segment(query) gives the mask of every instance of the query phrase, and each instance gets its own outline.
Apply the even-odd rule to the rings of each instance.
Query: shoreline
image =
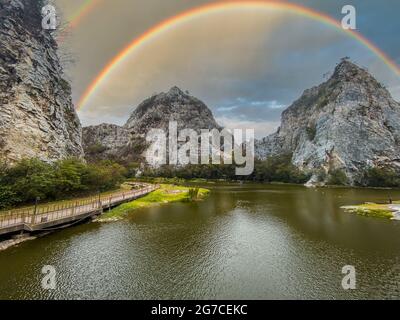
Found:
[[[179,202],[189,202],[200,201],[207,197],[211,191],[209,189],[201,188],[192,188],[183,186],[168,184],[161,184],[160,188],[143,197],[127,203],[122,204],[108,212],[105,213],[96,219],[95,221],[100,223],[113,222],[121,220],[137,209],[148,208],[170,203]]]
[[[169,203],[178,202],[190,202],[203,200],[210,192],[210,189],[198,188],[193,188],[182,186],[178,186],[166,184],[162,184],[160,189],[154,191],[141,198],[125,203],[121,204],[108,212],[105,212],[97,218],[92,220],[92,222],[106,223],[119,221],[125,218],[128,214],[136,209],[143,208],[148,208]],[[33,235],[27,233],[16,235],[15,234],[9,239],[0,240],[0,252],[19,245],[19,244],[45,236],[54,231],[46,231]]]
[[[236,180],[222,179],[210,179],[196,178],[192,179],[176,178],[152,177],[145,177],[141,178],[134,178],[127,181],[140,182],[156,183],[177,184],[196,183],[200,184],[205,183],[205,184],[228,183],[242,184],[244,185],[249,184],[272,185],[281,185],[296,186],[300,186],[311,189],[323,189],[328,188],[341,189],[339,188],[348,189],[362,189],[383,190],[387,190],[400,191],[400,187],[385,187],[363,186],[341,185],[329,185],[307,186],[304,184],[274,181],[269,182],[265,181]]]
[[[0,241],[0,252],[16,246],[22,243],[29,241],[34,240],[38,238],[38,236],[31,236],[28,234],[24,234],[26,235],[17,236],[13,238],[6,240]]]

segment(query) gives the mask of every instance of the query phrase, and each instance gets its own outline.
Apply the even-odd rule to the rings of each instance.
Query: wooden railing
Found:
[[[54,205],[50,204],[47,206],[33,207],[22,209],[12,210],[0,213],[0,229],[8,228],[21,225],[35,225],[64,219],[77,216],[78,217],[85,214],[94,213],[104,209],[110,208],[118,204],[136,199],[149,193],[159,188],[159,186],[147,184],[141,189],[113,193],[109,195],[101,195],[73,202],[63,203]]]

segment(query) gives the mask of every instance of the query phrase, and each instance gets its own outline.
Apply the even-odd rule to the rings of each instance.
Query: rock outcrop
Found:
[[[167,93],[162,93],[152,96],[141,103],[132,113],[124,128],[130,129],[133,134],[140,135],[145,135],[150,129],[154,128],[168,130],[169,121],[176,121],[178,124],[178,130],[185,129],[193,129],[197,131],[201,129],[208,129],[221,128],[216,122],[210,109],[200,100],[184,92],[175,86],[170,89]]]
[[[178,131],[184,128],[189,129],[193,129],[199,132],[202,129],[222,129],[215,120],[210,109],[200,100],[184,92],[177,87],[173,87],[166,93],[161,93],[153,96],[145,100],[137,106],[126,123],[123,127],[114,125],[104,124],[98,126],[83,128],[83,134],[84,148],[88,160],[93,160],[97,158],[106,159],[118,159],[123,162],[132,161],[137,161],[143,158],[143,154],[146,149],[145,136],[152,129],[163,129],[167,134],[169,126],[169,121],[176,121],[178,125]]]
[[[42,29],[41,1],[23,0],[0,0],[0,158],[12,163],[22,158],[28,158],[35,157],[48,162],[68,157],[83,157],[83,149],[81,143],[81,125],[71,100],[71,87],[63,77],[63,71],[57,53],[57,44],[51,35],[51,31]]]
[[[358,181],[365,170],[371,167],[382,167],[400,170],[400,105],[393,99],[388,91],[370,73],[344,58],[337,66],[331,78],[323,84],[305,91],[302,96],[283,112],[281,126],[277,132],[261,140],[256,142],[256,155],[260,158],[286,153],[293,153],[292,162],[302,170],[307,170],[313,173],[309,185],[324,184],[333,170],[341,170],[347,175],[349,185]]]
[[[83,129],[83,146],[85,151],[85,155],[88,160],[96,161],[101,160],[117,160],[121,159],[128,160],[132,160],[132,157],[129,157],[129,147],[131,140],[130,131],[124,127],[112,124],[100,124],[100,125],[85,127]]]

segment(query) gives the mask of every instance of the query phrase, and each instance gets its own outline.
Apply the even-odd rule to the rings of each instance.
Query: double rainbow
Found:
[[[93,9],[99,5],[102,0],[85,0],[74,13],[73,15],[68,18],[69,23],[68,24],[65,30],[61,32],[57,39],[60,43],[64,41],[67,32],[77,27],[82,21]]]
[[[112,59],[94,79],[85,91],[78,103],[77,109],[83,108],[91,97],[95,94],[99,87],[110,75],[113,71],[127,59],[129,55],[150,41],[155,39],[163,33],[195,18],[206,16],[212,13],[222,12],[228,9],[240,9],[251,8],[263,10],[268,9],[268,10],[285,11],[309,18],[323,23],[324,24],[340,30],[355,39],[371,51],[377,56],[398,75],[400,75],[400,67],[393,61],[385,53],[366,38],[354,30],[347,30],[343,29],[341,23],[326,14],[314,10],[306,7],[284,1],[252,0],[248,1],[238,0],[229,0],[212,3],[200,6],[181,13],[162,22],[156,25],[135,39]]]

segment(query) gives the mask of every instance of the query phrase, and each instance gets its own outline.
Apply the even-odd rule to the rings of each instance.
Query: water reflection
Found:
[[[126,221],[108,224],[91,223],[64,230],[0,253],[0,298],[47,298],[82,299],[107,298],[113,299],[236,298],[262,299],[309,298],[398,298],[400,231],[398,222],[356,216],[342,212],[339,206],[366,201],[380,201],[387,196],[387,191],[360,189],[309,189],[299,186],[277,185],[235,185],[213,185],[212,195],[204,202],[173,204],[135,211]],[[57,272],[57,290],[49,292],[40,288],[41,269],[44,264],[55,265]],[[347,264],[356,265],[358,289],[350,292],[341,289],[341,267]]]

